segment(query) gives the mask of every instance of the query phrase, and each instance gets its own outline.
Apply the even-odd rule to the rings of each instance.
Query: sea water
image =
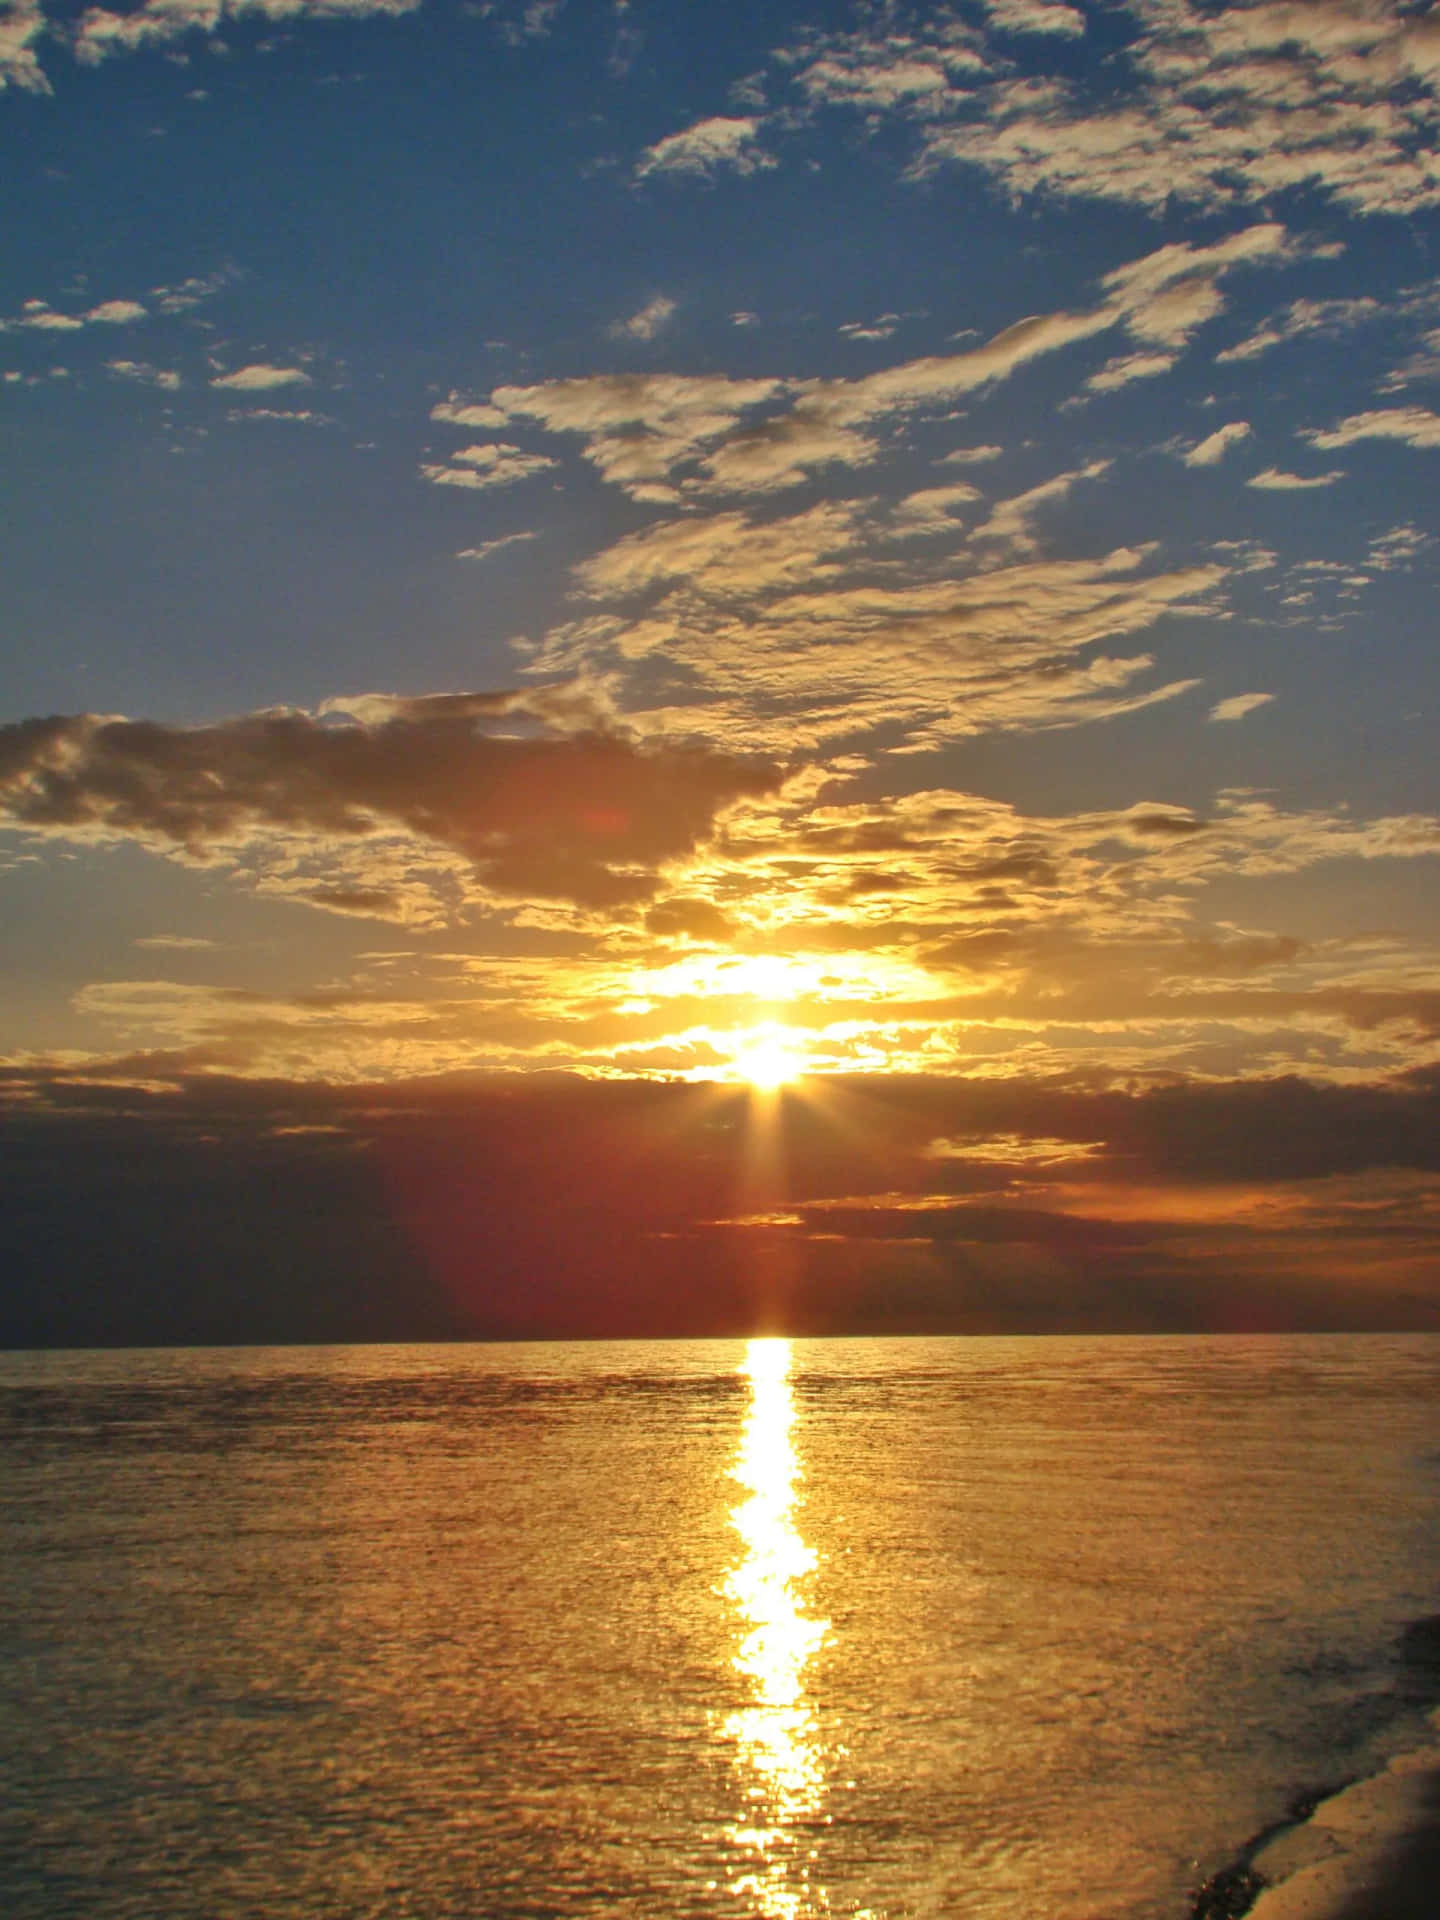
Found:
[[[1440,1608],[1440,1337],[1310,1336],[885,1340],[253,1349],[0,1355],[0,1909],[12,1920],[519,1920],[519,1916],[974,1916],[976,1920],[1184,1920],[1199,1882],[1302,1791],[1336,1785],[1418,1738],[1424,1697],[1395,1654],[1403,1624]]]

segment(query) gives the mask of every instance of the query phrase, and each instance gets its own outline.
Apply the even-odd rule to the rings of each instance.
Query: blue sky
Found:
[[[376,1208],[377,1248],[400,1216],[434,1272],[505,1220],[518,1294],[506,1304],[466,1267],[461,1327],[719,1330],[744,1320],[756,1272],[792,1275],[804,1326],[1434,1325],[1440,1068],[1435,477],[1440,460],[1440,9],[1408,0],[967,0],[936,6],[156,0],[134,9],[0,5],[0,158],[9,190],[0,302],[5,511],[0,521],[0,1100],[55,1234],[110,1219],[106,1167],[149,1167],[123,1232],[151,1244],[187,1157],[250,1142],[188,1182],[236,1222]],[[525,1303],[533,1274],[584,1260],[585,1221],[559,1245],[556,1202],[580,1178],[637,1290],[619,1319]],[[794,1079],[789,1164],[758,1179],[742,1090]],[[23,1339],[92,1337],[79,1309],[15,1322]]]
[[[1436,1060],[1434,485],[1440,450],[1440,13],[1387,0],[1215,6],[1184,0],[979,0],[949,8],[599,5],[152,4],[126,12],[12,6],[0,18],[1,122],[11,219],[0,284],[6,482],[0,955],[12,1061],[158,1059],[320,1080],[546,1064],[597,1074],[724,1075],[763,1027],[812,1070],[1085,1077],[1087,1084],[1299,1074],[1346,1085],[1421,1073]]]

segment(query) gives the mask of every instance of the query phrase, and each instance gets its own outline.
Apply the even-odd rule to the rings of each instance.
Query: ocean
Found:
[[[1420,1739],[1430,1695],[1396,1650],[1405,1623],[1440,1610],[1440,1336],[1187,1337],[654,1342],[36,1353],[0,1355],[0,1908],[10,1920],[535,1920],[584,1915],[993,1920],[1186,1920],[1199,1884],[1296,1799],[1366,1772]]]

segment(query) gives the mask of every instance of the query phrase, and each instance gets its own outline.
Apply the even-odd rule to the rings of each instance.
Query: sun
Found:
[[[804,1070],[804,1061],[793,1031],[774,1023],[752,1029],[736,1036],[732,1064],[733,1074],[759,1092],[773,1093],[798,1077]]]

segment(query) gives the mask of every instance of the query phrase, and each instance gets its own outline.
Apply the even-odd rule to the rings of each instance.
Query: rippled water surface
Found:
[[[1440,1609],[1440,1338],[1316,1336],[408,1347],[0,1356],[0,1909],[12,1920],[508,1919],[512,1916],[969,1916],[989,1920],[1183,1920],[1192,1887],[1301,1789],[1336,1783],[1413,1738],[1422,1696],[1393,1651],[1404,1621]]]

